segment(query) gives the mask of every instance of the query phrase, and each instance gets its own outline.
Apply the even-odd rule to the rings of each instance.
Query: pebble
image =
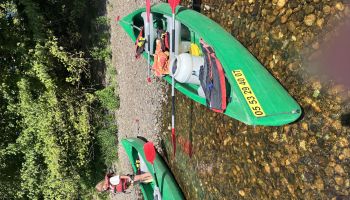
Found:
[[[334,167],[335,172],[341,175],[345,173],[345,172],[342,166],[338,164]]]
[[[348,139],[344,137],[340,137],[342,138],[339,138],[338,143],[340,147],[345,147],[349,145]]]
[[[289,7],[293,9],[297,7],[298,7],[299,3],[297,0],[289,0]]]
[[[278,0],[277,5],[278,10],[279,9],[284,7],[286,3],[286,0]]]
[[[309,14],[313,13],[315,9],[313,5],[307,5],[305,9],[305,13],[308,14]]]
[[[270,168],[269,164],[265,164],[264,168],[265,172],[267,172],[269,175],[271,171]]]
[[[344,180],[341,176],[337,176],[334,178],[337,185],[343,185],[344,184]]]
[[[344,4],[340,2],[338,2],[338,4],[337,2],[335,6],[337,10],[342,11],[344,10]]]
[[[324,23],[324,19],[322,18],[318,19],[317,18],[316,25],[321,28],[322,28]]]
[[[303,140],[299,143],[299,145],[301,148],[302,149],[305,151],[306,151],[306,142],[307,141]]]
[[[287,166],[291,164],[289,160],[287,159],[286,158],[285,165]]]
[[[314,14],[310,14],[306,16],[305,15],[304,22],[307,26],[311,26],[315,23],[316,17]]]
[[[273,132],[273,139],[276,140],[278,136],[278,134],[275,130],[275,132]]]
[[[308,125],[306,122],[303,122],[301,125],[303,130],[308,131],[309,130]]]
[[[287,22],[289,16],[285,15],[284,14],[281,18],[281,23],[283,24]]]
[[[267,16],[267,22],[271,24],[276,20],[276,16],[272,15],[268,15],[270,16]]]
[[[312,44],[312,48],[316,50],[320,48],[319,42],[316,42]]]
[[[325,5],[323,8],[324,15],[325,13],[326,15],[330,14],[331,11],[331,7],[329,5]]]
[[[287,28],[290,32],[294,33],[296,29],[295,23],[293,21],[289,21],[287,24]]]
[[[315,185],[318,190],[323,190],[324,188],[324,184],[323,180],[319,177],[318,177],[315,182]]]
[[[245,196],[245,192],[243,190],[239,190],[239,194],[244,197]]]
[[[350,158],[350,148],[345,148],[347,149],[343,149],[342,155],[343,154],[345,158]]]
[[[273,193],[275,198],[278,198],[276,197],[280,196],[280,191],[278,190],[274,190],[274,192]]]

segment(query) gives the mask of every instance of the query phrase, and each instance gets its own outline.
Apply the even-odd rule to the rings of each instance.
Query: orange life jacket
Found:
[[[153,67],[152,68],[154,71],[156,76],[162,76],[168,74],[169,74],[169,33],[161,29],[158,29],[157,32],[156,48],[155,50]]]

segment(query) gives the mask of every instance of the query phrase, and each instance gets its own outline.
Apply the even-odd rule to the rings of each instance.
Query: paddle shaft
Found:
[[[147,76],[149,80],[150,76],[150,36],[149,32],[147,37],[148,45],[148,68],[147,66],[148,69]],[[150,32],[150,27],[149,30]]]
[[[159,186],[156,173],[154,166],[154,164],[153,162],[152,166],[154,174],[156,186],[159,187]]]
[[[148,49],[148,55],[147,72],[147,81],[150,82],[150,57],[151,51],[150,53],[151,47],[150,48],[151,43],[150,38],[151,31],[150,16],[150,0],[146,0],[146,15],[148,27],[147,37]]]
[[[131,26],[136,29],[140,31],[141,31],[141,28],[134,25],[132,23],[126,22],[122,20],[117,20],[120,21]]]
[[[176,143],[175,126],[175,88],[174,67],[175,63],[173,61],[172,72],[172,92],[171,90],[172,98],[172,135],[171,135],[173,146],[173,154],[175,157],[176,151]],[[175,13],[173,13],[172,16],[172,54],[172,58],[175,59]]]

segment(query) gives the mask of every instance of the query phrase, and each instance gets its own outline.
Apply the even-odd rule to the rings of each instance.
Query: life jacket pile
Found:
[[[168,74],[169,74],[169,34],[163,30],[159,29],[157,32],[156,48],[154,56],[154,62],[152,68],[154,71],[156,76],[162,76]]]
[[[199,79],[202,87],[205,94],[207,106],[212,110],[221,113],[225,111],[226,107],[226,89],[225,76],[223,68],[220,62],[217,58],[213,49],[201,39],[200,43],[204,57],[204,65],[200,67]]]

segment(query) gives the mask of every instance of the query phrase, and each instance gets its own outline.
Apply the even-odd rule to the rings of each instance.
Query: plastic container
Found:
[[[191,56],[191,55],[187,53],[183,53],[175,57],[170,64],[170,67],[174,66],[175,65],[176,70],[174,74],[174,77],[178,82],[183,83],[190,83],[198,85],[200,85],[199,76],[199,72],[200,68],[204,63],[204,58],[200,56]],[[170,69],[171,74],[172,76],[172,70]]]

